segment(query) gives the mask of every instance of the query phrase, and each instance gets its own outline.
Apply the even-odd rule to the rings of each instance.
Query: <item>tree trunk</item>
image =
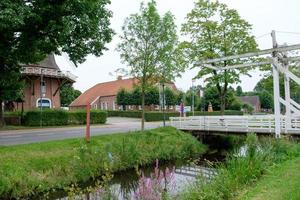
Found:
[[[165,87],[164,82],[162,86],[163,90],[163,104],[162,102],[163,108],[162,107],[163,114],[163,126],[165,127],[166,116],[165,115]]]
[[[141,90],[142,94],[142,115],[141,126],[141,130],[144,131],[145,117],[145,90],[143,86],[142,88],[142,92]]]
[[[221,103],[220,107],[221,115],[224,115],[225,111],[225,95],[221,95],[220,102]]]
[[[4,116],[4,111],[2,105],[3,102],[4,101],[0,100],[0,127],[3,127],[5,125]]]

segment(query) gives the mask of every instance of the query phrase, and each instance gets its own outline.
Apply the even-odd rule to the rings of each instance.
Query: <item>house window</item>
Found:
[[[36,107],[41,108],[39,107],[46,108],[51,108],[51,100],[47,98],[41,98],[43,99],[38,99],[36,103]]]
[[[97,109],[97,104],[94,104],[93,107],[95,109]]]

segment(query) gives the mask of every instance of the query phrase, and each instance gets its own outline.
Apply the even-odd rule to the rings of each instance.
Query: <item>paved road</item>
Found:
[[[0,131],[0,145],[8,145],[23,144],[39,142],[54,140],[60,140],[69,138],[73,138],[84,137],[85,129],[84,125],[79,127],[54,128],[37,129],[15,130],[4,131]],[[124,132],[139,130],[140,128],[140,123],[139,119],[123,118],[108,118],[107,125],[91,126],[91,136],[100,135],[118,133],[126,133]],[[146,122],[145,127],[147,129],[155,128],[160,126],[163,124],[160,122]]]

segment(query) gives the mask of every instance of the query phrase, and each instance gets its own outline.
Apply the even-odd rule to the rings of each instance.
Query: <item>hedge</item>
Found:
[[[149,122],[152,121],[162,121],[164,117],[163,113],[161,112],[146,112],[145,115],[145,121]],[[169,120],[170,117],[179,117],[180,115],[180,113],[178,112],[165,112],[165,120]]]
[[[85,124],[86,122],[86,113],[84,110],[72,111],[67,111],[59,109],[49,109],[47,110],[42,110],[44,111],[37,110],[27,111],[24,116],[24,125],[31,126],[39,126],[42,118],[42,125],[45,126],[55,126],[66,125]],[[106,121],[107,117],[107,113],[103,111],[93,110],[91,110],[91,124],[104,124]]]
[[[211,112],[205,111],[195,111],[194,114],[194,116],[216,116],[221,115],[221,111],[215,111]],[[224,115],[243,115],[243,112],[242,111],[232,110],[225,110]],[[193,112],[187,112],[187,114],[185,115],[189,116],[193,116]]]
[[[137,118],[141,118],[142,114],[141,111],[114,111],[110,110],[108,111],[107,112],[109,117],[126,117]]]

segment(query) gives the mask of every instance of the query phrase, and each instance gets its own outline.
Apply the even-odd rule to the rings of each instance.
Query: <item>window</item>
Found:
[[[97,109],[97,104],[94,104],[93,107],[95,109]]]
[[[36,105],[36,107],[40,108],[42,105],[42,108],[51,108],[51,100],[47,98],[41,98],[43,99],[38,99]]]

